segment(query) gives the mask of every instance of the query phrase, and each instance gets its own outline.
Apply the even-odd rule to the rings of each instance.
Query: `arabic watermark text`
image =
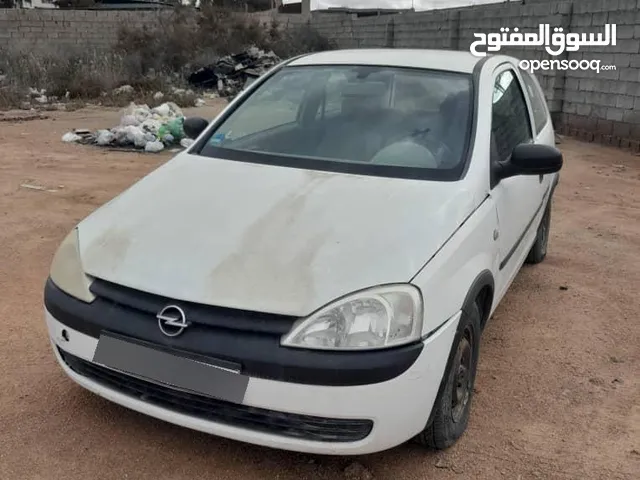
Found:
[[[548,24],[540,24],[538,33],[524,33],[517,27],[512,30],[507,27],[500,28],[500,33],[474,33],[475,40],[470,47],[470,51],[474,56],[483,57],[489,52],[496,52],[501,50],[503,46],[542,47],[552,56],[557,56],[565,52],[576,52],[583,46],[615,46],[617,41],[617,24],[605,24],[605,33],[581,33],[566,33],[562,27],[552,27]],[[477,50],[485,45],[487,52]]]

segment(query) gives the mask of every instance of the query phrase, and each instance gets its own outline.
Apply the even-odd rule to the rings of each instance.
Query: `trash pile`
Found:
[[[152,109],[145,105],[138,105],[131,103],[124,112],[119,125],[110,129],[104,129],[93,132],[86,130],[74,130],[63,135],[62,141],[68,143],[94,144],[99,146],[141,150],[151,153],[157,153],[170,146],[179,146],[186,148],[194,142],[190,139],[186,138],[183,129],[184,117],[181,110],[175,103],[168,102]]]
[[[193,72],[188,78],[188,82],[193,86],[204,89],[215,89],[220,97],[233,97],[257,78],[281,61],[281,60],[273,51],[267,52],[252,46],[244,52],[220,58],[216,63]]]

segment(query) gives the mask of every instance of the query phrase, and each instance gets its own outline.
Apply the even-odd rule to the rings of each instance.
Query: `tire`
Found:
[[[425,446],[441,450],[452,446],[463,434],[467,428],[472,400],[479,353],[479,344],[481,329],[481,311],[476,301],[470,308],[463,312],[453,343],[447,368],[443,378],[441,387],[433,407],[431,422],[414,440]]]
[[[531,264],[537,264],[542,262],[546,258],[551,222],[551,199],[550,199],[543,216],[539,225],[535,242],[530,251],[526,259],[526,263]]]

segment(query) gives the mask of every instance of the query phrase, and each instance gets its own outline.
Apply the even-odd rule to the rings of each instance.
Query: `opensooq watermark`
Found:
[[[552,34],[550,24],[540,24],[539,32],[527,33],[522,33],[516,26],[511,33],[509,28],[501,28],[499,33],[474,33],[476,40],[471,45],[470,50],[473,55],[480,57],[486,56],[488,52],[496,52],[501,50],[503,46],[535,46],[540,47],[544,46],[546,51],[553,56],[557,56],[566,51],[571,52],[577,51],[583,46],[615,46],[617,39],[617,27],[614,23],[605,25],[605,33],[590,33],[565,33],[563,27],[554,27]],[[563,60],[522,60],[519,64],[521,69],[530,71],[533,73],[538,70],[594,70],[598,73],[602,70],[616,70],[615,65],[601,65],[601,60]],[[479,46],[486,46],[487,52],[479,51]]]

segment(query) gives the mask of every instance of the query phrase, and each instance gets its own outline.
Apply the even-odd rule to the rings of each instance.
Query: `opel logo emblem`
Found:
[[[158,320],[158,326],[163,334],[170,337],[175,337],[181,334],[188,325],[184,311],[179,307],[175,305],[170,305],[165,307],[164,307],[156,317]]]

